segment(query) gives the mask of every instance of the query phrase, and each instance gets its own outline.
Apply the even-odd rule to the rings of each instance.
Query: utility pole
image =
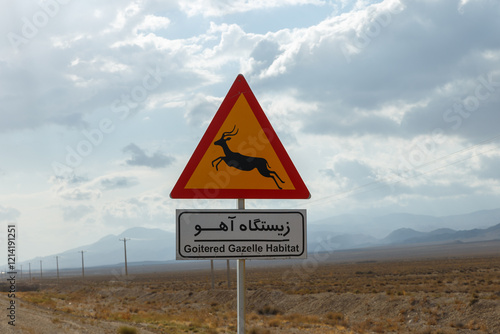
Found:
[[[56,262],[57,276],[57,280],[59,283],[59,269],[58,260],[58,256],[56,256]]]
[[[43,276],[42,273],[42,260],[40,260],[40,278],[41,280]]]
[[[81,253],[82,261],[82,278],[84,278],[84,255],[83,255],[85,251],[81,250],[83,251],[78,251]]]
[[[29,274],[30,284],[32,280],[31,273],[31,263],[29,263]]]
[[[119,241],[123,241],[124,243],[124,250],[125,266],[125,273],[127,277],[128,275],[127,258],[126,243],[127,240],[131,240],[130,239],[129,237],[128,239],[124,237],[123,239],[119,239]]]

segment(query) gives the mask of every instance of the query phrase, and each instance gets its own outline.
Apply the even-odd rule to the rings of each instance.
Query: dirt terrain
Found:
[[[275,264],[269,261],[260,266],[252,262],[247,265],[246,279],[247,295],[247,333],[430,333],[500,333],[500,262],[499,245],[495,244],[492,250],[451,256],[408,259],[383,259],[374,253],[364,260],[343,262],[338,257],[312,257],[307,261],[294,261]],[[20,283],[20,290],[35,290],[17,292],[16,331],[4,319],[0,324],[0,333],[236,333],[236,271],[231,269],[231,287],[228,287],[226,271],[220,267],[215,273],[215,288],[211,289],[210,271],[203,270],[147,273],[132,273],[128,276],[103,275],[80,278],[47,278],[40,282]],[[3,293],[0,297],[1,309],[6,310],[9,300]]]
[[[81,333],[90,334],[119,333],[119,329],[125,325],[120,322],[113,322],[94,320],[55,311],[20,301],[17,308],[15,326],[9,325],[7,320],[3,320],[0,324],[0,333],[10,334],[11,333],[31,333],[35,334],[50,333]],[[6,310],[10,301],[5,295],[0,295],[0,309]],[[137,333],[155,333],[142,328]],[[128,326],[132,328],[138,326]]]

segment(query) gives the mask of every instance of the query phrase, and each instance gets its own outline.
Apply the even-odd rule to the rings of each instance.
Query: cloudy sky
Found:
[[[21,260],[52,254],[95,241],[110,233],[117,234],[132,226],[157,227],[174,232],[175,208],[235,208],[236,200],[170,200],[169,193],[238,73],[244,75],[312,195],[310,200],[247,200],[247,208],[307,208],[309,222],[346,213],[377,215],[398,212],[434,215],[458,214],[500,207],[500,3],[495,0],[396,0],[376,1],[326,0],[204,1],[90,0],[2,1],[0,31],[0,221],[6,233],[6,224],[18,224],[18,252]]]

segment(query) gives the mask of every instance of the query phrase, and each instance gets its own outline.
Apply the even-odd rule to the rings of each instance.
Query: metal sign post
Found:
[[[237,262],[237,334],[245,334],[245,273],[245,259],[238,259]],[[245,210],[245,199],[238,199],[238,210]]]
[[[230,288],[230,264],[229,259],[226,260],[227,268],[227,280],[228,288]]]
[[[245,259],[294,259],[307,258],[306,215],[306,210],[302,209],[292,210],[258,210],[254,209],[246,210],[244,199],[238,199],[238,209],[229,210],[209,209],[205,210],[185,209],[176,209],[176,216],[177,223],[176,230],[176,260],[193,260],[208,259],[213,263],[214,259],[228,259],[232,258],[237,260],[237,323],[238,333],[244,334],[245,322]]]
[[[237,334],[244,334],[245,332],[245,273],[245,259],[238,259],[237,262]]]
[[[212,291],[215,287],[215,283],[214,270],[214,264],[213,260],[210,260],[211,264],[211,285]]]
[[[245,334],[245,259],[307,259],[306,218],[306,210],[245,210],[245,199],[310,199],[310,193],[295,167],[244,77],[240,73],[234,82],[171,192],[170,198],[237,199],[237,210],[176,210],[176,260],[195,260],[208,259],[212,261],[212,268],[214,259],[226,259],[228,266],[228,288],[230,284],[229,259],[237,259],[237,334]],[[239,150],[244,147],[245,152]]]

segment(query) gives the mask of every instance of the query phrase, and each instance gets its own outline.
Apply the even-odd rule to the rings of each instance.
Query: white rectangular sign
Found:
[[[251,258],[266,259],[289,258],[307,258],[306,231],[306,210],[182,210],[176,210],[177,224],[176,259],[180,260],[189,259],[224,259],[235,258],[242,259]]]

